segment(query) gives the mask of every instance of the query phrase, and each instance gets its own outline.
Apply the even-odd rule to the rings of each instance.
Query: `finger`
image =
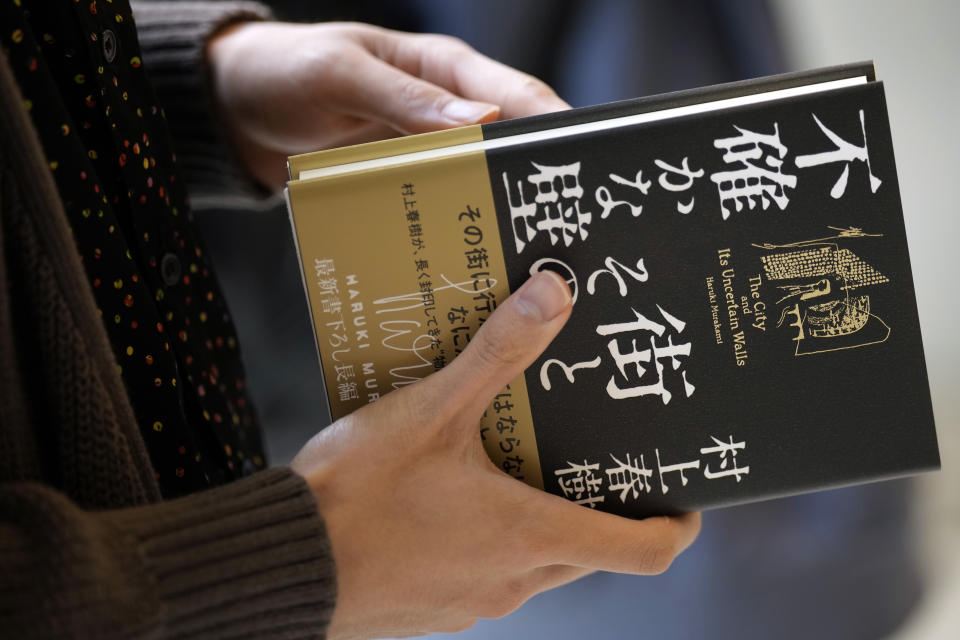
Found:
[[[532,76],[494,60],[478,52],[462,41],[448,36],[428,35],[416,36],[408,34],[389,32],[379,40],[377,53],[387,61],[415,75],[469,99],[499,105],[501,118],[512,118],[556,111],[571,108],[547,84]]]
[[[621,573],[649,575],[663,573],[675,558],[693,542],[699,533],[701,522],[700,513],[691,513],[673,517],[663,516],[634,520],[594,510],[548,494],[542,494],[544,506],[535,516],[542,535],[548,538],[544,548],[550,555],[550,562]]]
[[[532,571],[531,582],[534,590],[534,594],[562,586],[595,572],[595,570],[582,567],[567,565],[551,565],[540,567]]]
[[[436,395],[445,399],[446,406],[456,408],[458,413],[474,420],[502,389],[535,360],[542,353],[564,325],[571,311],[571,294],[568,286],[557,274],[543,270],[533,276],[511,296],[507,298],[485,322],[464,351],[446,367],[429,378]]]
[[[403,134],[400,131],[384,123],[377,121],[357,119],[356,124],[349,126],[338,127],[336,130],[326,131],[321,143],[324,148],[334,148],[344,146],[355,145],[380,140],[391,139]],[[312,144],[307,150],[314,150],[318,147]]]
[[[495,120],[500,112],[496,105],[462,98],[437,85],[412,75],[366,52],[360,52],[346,58],[337,70],[337,81],[332,84],[338,89],[324,98],[336,102],[335,106],[352,115],[376,120],[406,134],[419,133]]]

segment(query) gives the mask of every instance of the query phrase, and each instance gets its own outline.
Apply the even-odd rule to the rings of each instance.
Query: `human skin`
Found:
[[[207,48],[210,80],[217,106],[235,149],[252,176],[268,187],[280,188],[287,178],[285,160],[288,155],[394,137],[570,108],[542,81],[481,55],[460,40],[447,36],[400,33],[361,23],[329,23],[309,25],[261,22],[235,24],[213,37]]]
[[[497,393],[539,356],[568,320],[572,306],[569,288],[558,275],[546,271],[533,276],[495,310],[461,355],[441,370],[339,420],[316,435],[295,458],[291,467],[308,481],[327,526],[337,570],[338,598],[327,638],[401,637],[468,628],[479,618],[504,616],[535,594],[598,570],[638,574],[660,574],[695,538],[700,528],[700,514],[632,520],[588,509],[523,484],[500,471],[486,458],[479,435],[479,418]],[[404,133],[414,133],[567,107],[545,84],[488,59],[449,37],[402,34],[358,24],[292,25],[249,23],[223,31],[208,46],[208,62],[219,108],[237,152],[251,174],[270,187],[283,181],[283,161],[288,154]]]

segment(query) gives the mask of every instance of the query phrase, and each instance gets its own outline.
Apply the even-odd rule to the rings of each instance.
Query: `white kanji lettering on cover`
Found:
[[[583,465],[569,462],[568,467],[554,472],[564,497],[576,503],[594,508],[596,504],[604,502],[605,497],[599,494],[602,483],[602,478],[599,474],[599,463],[590,464],[585,459]]]
[[[738,451],[745,448],[746,442],[734,442],[733,437],[729,436],[729,443],[720,440],[710,435],[716,446],[700,448],[701,455],[718,454],[721,459],[719,467],[720,471],[712,471],[708,463],[704,469],[704,476],[709,479],[714,479],[723,477],[734,476],[739,484],[742,475],[749,474],[750,466],[738,467],[736,458]]]
[[[549,359],[542,364],[540,371],[540,381],[543,388],[548,391],[551,390],[552,386],[549,377],[549,370],[552,364],[560,367],[566,379],[571,383],[575,383],[574,374],[578,369],[597,368],[601,363],[601,359],[598,355],[594,360],[581,362],[571,365],[567,365],[559,359]]]
[[[625,205],[630,208],[632,216],[637,218],[642,212],[643,206],[624,200],[615,200],[607,186],[599,186],[595,192],[595,199],[597,203],[602,209],[600,217],[605,220],[614,209],[622,205]],[[652,183],[648,181],[643,180],[642,174],[642,170],[638,170],[633,181],[618,175],[612,173],[608,175],[609,179],[615,183],[638,191],[643,195],[647,194]]]
[[[690,170],[688,157],[684,157],[681,162],[681,167],[676,167],[658,159],[654,160],[655,164],[663,170],[658,177],[658,182],[663,189],[673,192],[680,192],[688,190],[694,183],[696,179],[704,175],[704,169]],[[679,213],[686,214],[691,213],[696,199],[691,195],[689,202],[683,203],[678,198],[676,206]],[[673,182],[668,178],[673,174],[682,177],[681,181]]]
[[[758,200],[764,210],[768,208],[771,200],[782,210],[786,210],[789,200],[785,188],[796,188],[797,177],[782,173],[782,166],[788,150],[780,141],[778,123],[774,123],[774,132],[770,134],[758,133],[734,126],[740,135],[714,140],[714,147],[725,150],[722,157],[725,163],[739,165],[736,169],[714,173],[709,177],[717,186],[721,204],[722,219],[726,220],[731,213],[726,204],[732,202],[736,211],[742,211],[745,202],[750,210],[755,208]]]
[[[622,377],[634,384],[622,387],[617,384],[617,375],[611,376],[606,388],[608,395],[615,400],[648,395],[658,395],[666,406],[673,396],[664,383],[664,360],[670,361],[672,371],[678,371],[682,364],[679,357],[689,357],[691,350],[691,343],[673,344],[673,334],[668,335],[666,345],[658,344],[656,338],[662,338],[667,330],[666,326],[648,319],[642,314],[631,308],[635,316],[635,321],[597,326],[596,332],[605,336],[640,331],[649,332],[653,334],[650,338],[650,349],[638,349],[636,337],[630,339],[631,351],[621,352],[617,337],[608,342],[608,349]],[[678,335],[686,326],[684,322],[673,316],[657,305],[662,317]],[[656,374],[656,382],[642,384],[647,369],[640,363],[653,363]],[[687,381],[685,370],[681,374],[684,385],[685,395],[690,398],[696,388]]]
[[[839,199],[845,192],[849,175],[850,161],[861,161],[866,165],[870,181],[871,190],[874,194],[883,182],[872,173],[869,156],[865,126],[864,112],[861,108],[859,114],[863,143],[862,147],[856,146],[846,141],[825,126],[815,114],[811,114],[814,120],[820,129],[835,146],[835,150],[798,156],[794,160],[797,167],[804,168],[839,162],[844,162],[844,168],[831,189],[830,194],[835,199]]]
[[[537,172],[529,174],[525,179],[537,189],[533,201],[528,200],[525,195],[522,181],[516,181],[517,198],[513,197],[510,181],[505,171],[502,176],[509,206],[517,253],[521,253],[528,243],[532,241],[538,231],[546,231],[552,246],[562,241],[565,246],[570,246],[577,237],[585,241],[588,235],[587,227],[593,218],[591,212],[580,210],[580,199],[584,193],[579,181],[580,162],[556,166],[543,165],[531,162]]]
[[[652,490],[649,482],[654,471],[646,468],[642,453],[639,460],[632,460],[628,452],[624,463],[611,454],[612,460],[619,466],[606,469],[605,472],[608,478],[608,490],[613,492],[620,491],[621,502],[625,503],[627,496],[632,494],[633,499],[637,499],[641,492],[648,493]]]
[[[679,463],[668,465],[663,464],[660,457],[659,449],[655,449],[655,454],[657,459],[658,471],[661,487],[662,494],[668,493],[670,487],[666,484],[665,475],[669,473],[679,473],[682,487],[688,485],[688,479],[685,475],[686,470],[700,469],[700,460]]]
[[[594,271],[589,277],[587,283],[587,290],[590,295],[594,295],[596,282],[598,277],[603,274],[607,274],[613,277],[617,284],[619,293],[621,297],[626,297],[627,293],[627,285],[623,275],[628,275],[638,282],[646,282],[648,278],[648,274],[645,268],[643,258],[638,259],[636,263],[636,270],[630,268],[622,264],[613,258],[608,256],[604,262],[605,268]]]

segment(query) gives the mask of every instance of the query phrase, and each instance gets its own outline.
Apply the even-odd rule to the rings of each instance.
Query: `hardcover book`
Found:
[[[715,507],[938,469],[940,463],[883,88],[870,63],[859,63],[291,157],[287,198],[333,419],[430,374],[455,358],[498,305],[536,270],[553,269],[569,282],[575,302],[569,323],[539,359],[495,398],[478,427],[490,459],[508,475],[588,507],[634,517]]]

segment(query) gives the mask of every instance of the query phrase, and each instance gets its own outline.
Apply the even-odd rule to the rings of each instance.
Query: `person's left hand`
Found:
[[[413,134],[564,109],[569,107],[542,81],[483,56],[458,39],[447,36],[409,34],[358,23],[329,23],[310,25],[248,21],[216,33],[207,46],[207,60],[215,102],[239,158],[253,177],[268,187],[279,188],[286,179],[285,158],[289,155],[406,134]]]
[[[320,431],[297,455],[290,467],[304,478],[316,497],[318,510],[324,521],[336,567],[337,601],[326,637],[330,640],[409,637],[427,632],[452,632],[468,628],[480,617],[503,617],[534,595],[598,570],[645,575],[662,573],[697,536],[701,522],[699,513],[633,520],[591,509],[529,486],[501,471],[485,454],[480,435],[480,417],[498,393],[541,355],[572,314],[572,294],[560,275],[545,270],[534,275],[492,313],[461,354],[442,369],[366,405]]]

